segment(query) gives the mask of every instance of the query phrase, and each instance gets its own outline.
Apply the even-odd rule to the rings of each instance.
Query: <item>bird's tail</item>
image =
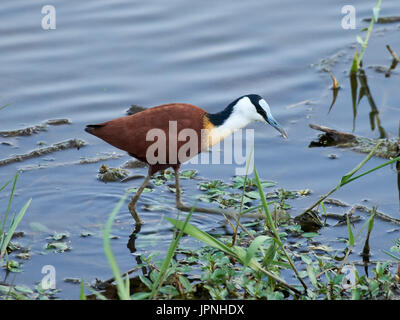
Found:
[[[103,127],[105,125],[99,124],[95,124],[93,125],[87,125],[85,129],[85,131],[91,134],[95,135],[94,132],[95,129]]]

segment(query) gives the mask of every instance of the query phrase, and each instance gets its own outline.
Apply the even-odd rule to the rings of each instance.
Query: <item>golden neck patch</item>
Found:
[[[203,118],[203,128],[204,132],[203,136],[202,143],[206,148],[204,149],[208,149],[224,139],[231,134],[233,134],[231,130],[225,128],[225,129],[220,126],[215,126],[210,120],[206,114]]]

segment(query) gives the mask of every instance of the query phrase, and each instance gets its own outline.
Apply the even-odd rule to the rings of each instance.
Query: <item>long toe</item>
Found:
[[[195,207],[194,211],[197,212],[199,212],[213,214],[225,215],[232,218],[232,217],[235,218],[237,217],[236,213],[233,211],[229,211],[220,209],[208,208],[199,207]],[[186,205],[181,202],[177,202],[176,204],[176,208],[179,210],[183,211],[188,212],[192,210],[192,207]]]
[[[190,211],[191,209],[192,208],[188,206],[179,201],[179,202],[176,203],[176,208],[182,211]]]

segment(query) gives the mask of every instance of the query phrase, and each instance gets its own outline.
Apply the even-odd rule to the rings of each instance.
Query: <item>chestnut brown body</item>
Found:
[[[180,162],[175,156],[170,156],[169,146],[176,146],[176,150],[179,154],[179,149],[189,140],[189,136],[185,141],[178,141],[177,137],[182,129],[193,129],[197,134],[197,151],[193,154],[198,154],[201,150],[201,132],[207,119],[207,112],[201,108],[190,104],[178,103],[172,103],[153,107],[129,116],[122,117],[102,123],[94,125],[88,125],[85,130],[112,145],[127,152],[132,156],[141,161],[148,163],[150,167],[150,173],[153,174],[158,171],[171,167],[175,169],[179,168]],[[166,139],[166,163],[162,163],[150,164],[147,160],[146,153],[148,149],[158,139],[150,140],[146,139],[148,132],[153,129],[159,129],[164,132]],[[170,127],[170,122],[176,122],[177,135],[171,135],[169,131]],[[169,140],[174,138],[174,142]]]

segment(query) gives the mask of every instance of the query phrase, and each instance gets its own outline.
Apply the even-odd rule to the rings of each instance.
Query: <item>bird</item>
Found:
[[[175,174],[176,206],[179,210],[189,211],[191,208],[182,203],[179,172],[181,164],[187,160],[206,150],[235,132],[253,122],[262,122],[270,125],[278,131],[284,138],[288,138],[284,129],[275,119],[271,113],[270,107],[264,98],[256,94],[247,94],[236,99],[225,107],[222,111],[215,113],[210,113],[200,107],[185,103],[170,103],[149,108],[131,115],[117,118],[103,123],[86,125],[85,131],[103,140],[109,144],[126,152],[131,156],[149,165],[148,173],[144,181],[130,201],[128,207],[132,216],[140,226],[143,222],[136,210],[136,205],[140,196],[153,175],[159,171],[172,168]],[[195,208],[199,212],[211,212],[209,208]],[[160,148],[154,150],[157,143]],[[181,133],[187,139],[182,139]],[[177,157],[177,153],[184,156]]]

